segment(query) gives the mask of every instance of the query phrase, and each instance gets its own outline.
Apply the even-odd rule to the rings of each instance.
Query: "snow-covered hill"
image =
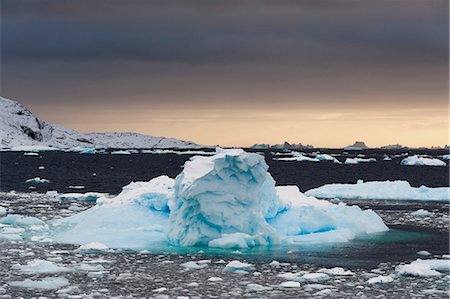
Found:
[[[82,147],[90,148],[94,147],[109,148],[198,148],[203,146],[188,141],[184,141],[172,138],[158,137],[126,132],[96,133],[89,133],[85,134],[59,125],[49,124],[44,121],[37,118],[25,107],[16,101],[0,97],[0,148],[11,148],[23,146],[36,146],[61,148]]]

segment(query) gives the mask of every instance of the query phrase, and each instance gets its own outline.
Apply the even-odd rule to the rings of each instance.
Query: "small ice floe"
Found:
[[[227,264],[223,270],[226,271],[234,271],[232,272],[239,271],[247,271],[255,269],[253,268],[255,267],[251,264],[243,262],[241,262],[237,260],[233,260]]]
[[[6,215],[7,213],[7,209],[1,206],[0,207],[0,217],[2,217]]]
[[[349,270],[345,270],[344,268],[340,267],[336,267],[328,269],[326,268],[319,269],[318,272],[327,274],[331,275],[346,276],[350,276],[355,275],[355,273]]]
[[[429,251],[423,250],[419,251],[415,254],[422,256],[430,256],[432,255]]]
[[[389,157],[390,156],[385,155],[383,158],[384,161],[390,161],[393,159]]]
[[[27,179],[26,182],[26,183],[35,184],[40,184],[49,183],[51,182],[47,179],[38,177],[34,177],[34,178]]]
[[[117,151],[112,151],[111,154],[116,155],[131,155],[131,152],[128,150],[119,150]]]
[[[27,156],[39,156],[39,153],[35,152],[26,152],[22,155]]]
[[[400,163],[401,165],[410,166],[431,166],[444,167],[448,165],[443,161],[439,159],[435,158],[428,158],[417,155],[415,155],[402,159]]]
[[[39,165],[38,170],[44,170],[46,168],[44,166],[40,166]]]
[[[269,264],[270,266],[275,267],[279,267],[281,263],[278,261],[274,260],[270,263]]]
[[[415,216],[421,217],[433,215],[431,214],[434,214],[424,209],[420,209],[416,211],[410,213],[410,215]]]
[[[223,279],[219,277],[211,277],[207,279],[209,280],[207,281],[213,282],[222,281]]]
[[[166,291],[167,289],[168,288],[162,287],[160,288],[155,289],[151,292],[157,293],[161,293]]]
[[[307,162],[319,162],[321,161],[317,158],[313,158],[305,156],[304,155],[303,153],[296,152],[292,152],[293,157],[288,157],[276,158],[273,160],[280,161],[288,161]]]
[[[109,195],[108,193],[88,192],[84,193],[66,193],[58,195],[58,198],[62,200],[71,200],[86,201],[90,201],[94,202],[98,199],[102,197],[105,197]]]
[[[85,186],[79,185],[71,185],[67,187],[70,189],[79,190],[85,189]]]
[[[90,252],[100,252],[108,250],[109,248],[105,245],[99,242],[92,242],[80,246],[76,251],[81,252],[89,253]]]
[[[8,214],[8,215],[0,219],[0,223],[3,224],[22,227],[26,227],[34,225],[46,226],[45,222],[35,217],[29,216],[25,216],[17,214]]]
[[[437,260],[423,260],[419,259],[410,263],[411,264],[400,265],[396,267],[396,271],[399,275],[406,276],[416,276],[425,277],[434,276],[438,276],[443,275],[434,269],[439,268],[441,269],[444,268],[445,264],[442,262],[446,262],[447,270],[450,264],[450,260],[439,260],[433,264],[429,262]],[[432,264],[434,267],[433,269]]]
[[[32,289],[43,289],[45,290],[58,289],[66,286],[69,285],[69,281],[66,278],[62,277],[47,277],[40,280],[38,280],[26,279],[22,281],[12,281],[8,283],[10,286],[17,287]]]
[[[35,259],[35,260],[30,261],[25,265],[16,264],[11,267],[12,270],[17,270],[20,272],[28,274],[54,273],[64,272],[68,272],[72,271],[72,269],[64,266],[61,266],[49,261],[39,259]]]
[[[309,190],[305,193],[307,195],[322,198],[355,199],[390,200],[407,200],[430,201],[450,201],[450,195],[449,197],[450,187],[428,187],[424,186],[418,187],[413,187],[406,181],[375,181],[365,182],[362,180],[358,180],[356,184],[343,184],[339,183],[327,184],[317,188]]]
[[[385,284],[390,283],[394,281],[393,277],[389,276],[378,276],[376,277],[371,278],[366,282],[369,284]]]
[[[269,287],[266,287],[259,284],[253,283],[249,283],[251,284],[247,284],[247,288],[250,292],[251,291],[257,292],[270,290],[273,288]]]
[[[324,273],[307,273],[300,277],[301,280],[313,282],[318,282],[325,281],[330,279],[329,275],[328,275]]]
[[[180,266],[181,266],[188,270],[195,270],[202,269],[208,266],[208,264],[206,263],[200,263],[196,261],[190,261],[180,264]]]
[[[283,288],[300,288],[300,283],[296,281],[284,281],[286,282],[282,282],[279,286]]]
[[[337,164],[342,164],[341,162],[334,157],[328,154],[317,154],[316,156],[316,160],[317,159],[321,161],[329,161],[333,162]]]
[[[353,165],[351,164],[367,163],[376,162],[378,161],[374,158],[361,158],[355,157],[357,158],[346,158],[344,164],[348,164]]]

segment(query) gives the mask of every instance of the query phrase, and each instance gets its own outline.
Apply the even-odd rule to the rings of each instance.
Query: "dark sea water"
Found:
[[[68,186],[81,185],[86,187],[83,191],[95,191],[116,194],[120,192],[122,187],[133,181],[146,181],[160,175],[167,175],[173,178],[182,171],[182,166],[192,155],[163,154],[143,154],[121,155],[99,154],[91,155],[75,153],[57,152],[42,152],[37,156],[24,156],[22,152],[0,152],[0,191],[6,191],[14,190],[22,192],[30,191],[29,184],[25,183],[27,179],[39,176],[50,180],[51,184],[43,184],[36,187],[36,191],[43,192],[49,190],[55,190],[61,193],[73,191]],[[261,152],[265,155],[269,167],[269,171],[279,185],[293,184],[298,186],[302,192],[329,183],[355,183],[359,178],[366,181],[379,180],[407,180],[413,186],[425,185],[430,187],[449,186],[449,167],[407,166],[400,165],[401,157],[394,158],[390,161],[383,161],[384,153],[392,156],[406,153],[401,151],[391,151],[371,150],[351,152],[347,152],[340,150],[320,150],[321,153],[337,154],[336,158],[342,162],[348,157],[354,157],[361,154],[368,158],[376,157],[377,163],[361,163],[357,165],[341,165],[330,162],[307,162],[275,161],[270,151]],[[417,153],[438,156],[447,153],[442,150],[428,150],[426,151],[407,151],[411,155]],[[44,166],[45,170],[38,170],[38,166]]]

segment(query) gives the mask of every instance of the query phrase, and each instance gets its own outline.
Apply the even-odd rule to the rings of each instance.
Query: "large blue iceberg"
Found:
[[[275,182],[269,172],[263,156],[238,149],[228,150],[218,149],[216,155],[208,157],[195,156],[185,163],[183,170],[174,180],[166,176],[158,177],[147,182],[132,183],[124,187],[122,192],[116,197],[99,199],[96,206],[88,210],[67,218],[59,219],[53,222],[55,240],[66,243],[79,244],[94,242],[100,242],[111,248],[123,248],[144,249],[162,245],[191,246],[204,246],[226,248],[244,248],[280,244],[300,244],[314,242],[339,242],[351,240],[358,235],[384,231],[388,229],[379,216],[371,210],[362,211],[359,207],[332,203],[304,195],[296,186],[275,186]]]

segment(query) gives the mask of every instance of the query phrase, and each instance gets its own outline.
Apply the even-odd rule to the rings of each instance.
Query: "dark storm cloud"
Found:
[[[398,100],[407,102],[408,94],[430,96],[430,101],[442,102],[446,100],[448,53],[448,1],[441,0],[379,1],[320,0],[300,1],[130,1],[2,0],[2,68],[3,94],[28,101],[53,102],[63,97],[67,101],[75,101],[79,98],[120,102],[124,95],[138,94],[150,102],[166,101],[176,103],[181,101],[202,102],[220,101],[228,95],[230,101],[272,101],[276,99],[278,103],[323,99],[323,104],[333,101],[363,102],[367,98],[402,95]]]
[[[361,60],[376,62],[385,60],[410,61],[415,59],[419,62],[442,63],[447,59],[446,49],[448,42],[448,35],[446,1],[317,1],[248,1],[243,4],[235,1],[224,2],[212,1],[129,1],[125,4],[121,1],[42,1],[3,0],[2,29],[3,58],[5,62],[14,61],[52,60],[75,61],[119,59],[128,60],[167,61],[186,63],[223,63],[256,59],[276,62],[305,63],[328,57],[329,60]]]

